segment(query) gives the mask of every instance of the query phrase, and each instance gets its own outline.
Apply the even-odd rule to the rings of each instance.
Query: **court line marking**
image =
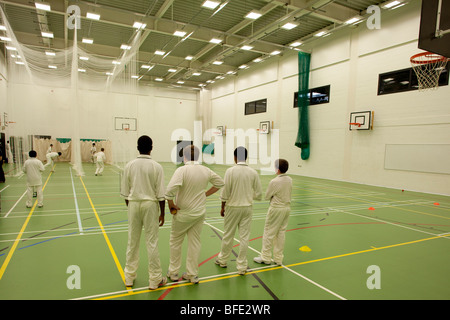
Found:
[[[0,190],[0,194],[2,192],[10,186],[11,185],[7,185],[7,186]]]
[[[8,253],[8,254],[0,269],[0,280],[1,280],[12,257],[27,226],[35,209],[37,205],[37,200],[36,200],[28,215],[28,216],[23,225],[17,237]],[[42,192],[44,191],[50,178],[51,177],[53,172],[50,172],[45,183],[43,187]]]
[[[75,189],[73,177],[71,167],[69,167],[70,175],[72,186],[74,199],[76,211],[77,220],[79,232],[82,236],[83,232],[83,228],[82,227],[80,213],[77,200],[76,191]]]
[[[5,218],[7,218],[12,211],[14,210],[17,205],[22,199],[25,195],[26,195],[27,191],[26,189],[25,191],[22,195],[16,202],[13,206],[7,213],[4,217]]]
[[[96,218],[101,230],[106,242],[114,261],[124,284],[125,284],[125,277],[123,269],[119,261],[112,245],[107,234],[94,205],[87,189],[85,185],[81,176],[79,177],[84,189]]]

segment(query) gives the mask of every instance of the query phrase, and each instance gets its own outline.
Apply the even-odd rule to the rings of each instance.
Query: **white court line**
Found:
[[[17,205],[22,199],[26,194],[27,192],[27,190],[26,190],[19,199],[18,199],[14,205],[8,212],[5,216],[4,218],[7,218],[8,216],[14,209]]]
[[[78,224],[79,232],[81,234],[83,234],[83,229],[81,223],[80,212],[78,206],[76,193],[74,184],[72,172],[71,167],[69,167],[71,179],[73,191],[75,205],[76,211],[77,220]]]
[[[0,190],[0,194],[2,192],[10,186],[11,185],[7,185],[7,186]]]
[[[284,266],[285,265],[281,265],[283,268],[291,272],[307,281],[316,286],[322,289],[338,298],[342,300],[348,300],[343,297],[328,289],[317,283],[303,275],[289,268]],[[225,232],[213,226],[205,221],[204,224],[205,224],[218,231],[222,233],[224,233]],[[247,247],[261,256],[261,252],[258,251],[250,246]],[[248,271],[250,272],[256,270],[254,269],[249,269]],[[240,241],[235,238],[234,239],[234,240],[240,243]],[[269,266],[272,267],[274,266]]]

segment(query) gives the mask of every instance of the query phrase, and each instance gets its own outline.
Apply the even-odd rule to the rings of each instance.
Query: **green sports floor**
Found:
[[[450,197],[297,176],[292,176],[294,184],[291,215],[286,236],[284,266],[260,265],[253,262],[253,258],[259,255],[268,201],[255,202],[248,257],[250,270],[245,276],[238,276],[233,254],[227,268],[221,268],[213,263],[220,249],[224,221],[220,216],[220,201],[217,193],[207,199],[207,217],[202,233],[202,246],[199,271],[200,283],[196,285],[184,282],[172,283],[153,291],[148,290],[147,258],[143,237],[141,243],[141,257],[138,276],[132,289],[125,288],[123,278],[127,240],[127,216],[125,202],[119,195],[119,170],[112,166],[106,166],[103,176],[94,176],[94,164],[84,163],[85,177],[76,176],[68,163],[56,163],[54,173],[48,167],[43,176],[44,187],[44,208],[25,208],[26,177],[7,177],[6,182],[0,185],[1,204],[0,223],[0,299],[53,299],[204,300],[290,300],[441,299],[450,300]],[[167,272],[169,257],[169,241],[171,218],[167,213],[164,226],[160,228],[159,245],[163,274]],[[163,163],[167,184],[177,166],[170,163]],[[214,165],[210,167],[223,177],[227,166]],[[262,175],[261,180],[264,192],[273,176]],[[4,165],[5,173],[14,169],[9,165]],[[234,252],[238,252],[239,242],[236,238]]]

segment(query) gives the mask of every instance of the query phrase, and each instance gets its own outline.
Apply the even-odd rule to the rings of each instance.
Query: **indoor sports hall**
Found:
[[[450,139],[449,78],[450,0],[395,0],[132,0],[38,1],[0,0],[0,123],[4,181],[0,183],[0,300],[136,300],[197,301],[352,300],[450,300]],[[248,270],[242,276],[235,267],[241,240],[237,231],[226,269],[216,264],[225,230],[222,216],[220,191],[208,197],[201,235],[198,285],[182,279],[150,290],[145,239],[141,235],[138,274],[132,287],[126,287],[124,274],[128,234],[127,208],[120,189],[125,165],[138,156],[137,139],[144,134],[153,139],[152,159],[162,165],[165,187],[183,162],[182,148],[192,144],[201,150],[200,162],[222,177],[234,165],[233,152],[238,145],[248,148],[247,164],[258,172],[264,194],[275,175],[275,160],[282,158],[289,162],[288,174],[292,179],[291,211],[286,231],[283,264],[259,264],[252,260],[261,254],[269,200],[254,201],[248,253]],[[27,176],[23,167],[32,149],[45,166],[42,176],[43,204],[33,195],[31,205],[27,205]],[[159,253],[164,276],[169,266],[172,216],[167,205],[164,225],[159,228]],[[96,154],[103,149],[106,158],[103,172],[97,171]],[[188,246],[183,242],[182,274]]]

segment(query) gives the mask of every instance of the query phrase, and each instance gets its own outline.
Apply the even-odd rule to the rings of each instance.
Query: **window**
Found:
[[[390,94],[393,93],[409,91],[418,89],[418,82],[416,74],[412,68],[409,68],[386,73],[384,73],[379,75],[378,90],[378,95]],[[449,65],[442,71],[439,80],[439,86],[443,86],[448,85],[449,79]]]
[[[262,113],[267,111],[267,99],[263,99],[259,100],[246,103],[245,104],[245,115],[248,115],[258,113]]]
[[[308,97],[309,105],[314,105],[326,103],[329,103],[330,99],[330,85],[326,85],[326,86],[317,87],[309,90]],[[294,97],[294,108],[298,107],[298,92],[295,92]]]

